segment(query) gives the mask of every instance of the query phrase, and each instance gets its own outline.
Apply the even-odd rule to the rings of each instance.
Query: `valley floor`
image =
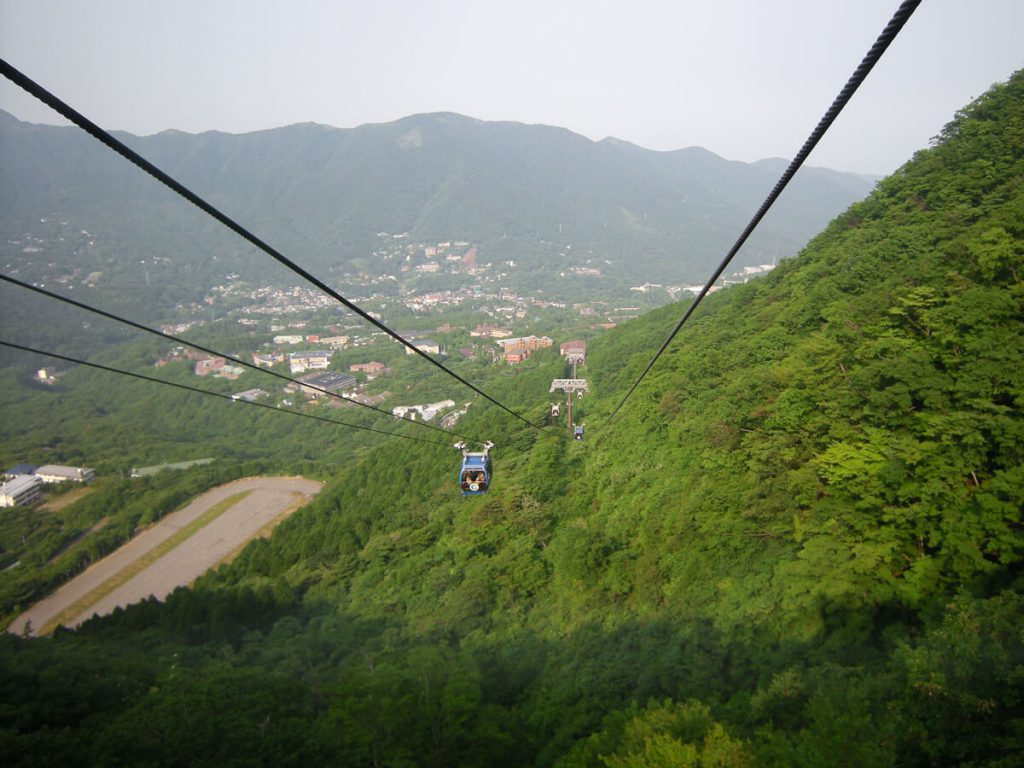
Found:
[[[298,477],[256,477],[242,479],[212,489],[133,538],[127,543],[18,617],[7,629],[14,634],[46,634],[59,624],[73,628],[96,614],[105,615],[120,607],[143,600],[151,595],[162,600],[177,587],[188,585],[209,569],[229,559],[247,542],[284,517],[305,504],[322,488],[322,483]]]

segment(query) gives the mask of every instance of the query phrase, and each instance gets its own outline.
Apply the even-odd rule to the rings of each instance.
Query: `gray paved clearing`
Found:
[[[168,515],[157,524],[136,536],[127,543],[18,617],[8,628],[10,633],[21,634],[29,620],[34,633],[71,605],[133,563],[219,502],[244,491],[252,492],[207,525],[90,607],[68,624],[74,627],[96,614],[105,615],[118,607],[141,601],[152,595],[161,600],[179,586],[186,586],[208,570],[224,560],[268,524],[299,503],[304,504],[323,487],[319,482],[293,477],[244,478],[208,491],[184,508]]]

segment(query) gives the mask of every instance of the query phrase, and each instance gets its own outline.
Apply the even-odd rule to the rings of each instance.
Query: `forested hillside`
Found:
[[[931,765],[1010,766],[1024,762],[1024,534],[1024,72],[959,112],[937,141],[837,219],[796,258],[761,280],[713,294],[615,420],[603,421],[683,310],[677,304],[634,320],[593,342],[588,356],[587,441],[577,443],[522,427],[495,409],[470,410],[460,428],[494,436],[496,477],[490,493],[462,501],[455,488],[455,454],[403,444],[378,447],[344,465],[317,499],[227,566],[161,604],[143,604],[44,641],[6,637],[0,645],[0,749],[17,764],[348,765],[400,766]],[[488,383],[496,397],[538,416],[546,404],[547,382],[564,370],[551,353]]]

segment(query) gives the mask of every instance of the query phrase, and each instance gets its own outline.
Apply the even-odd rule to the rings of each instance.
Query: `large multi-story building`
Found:
[[[343,335],[335,335],[337,336],[321,337],[318,343],[325,344],[333,349],[339,349],[344,347],[348,344],[350,340],[349,336]]]
[[[26,505],[38,498],[40,494],[40,488],[42,481],[38,477],[31,475],[18,475],[0,486],[0,507],[12,507],[18,505]]]
[[[315,350],[309,351],[297,352],[289,354],[289,361],[291,373],[299,373],[309,370],[323,370],[329,368],[330,358],[332,353],[330,351]]]
[[[86,482],[94,477],[94,469],[74,467],[61,465],[44,465],[35,470],[34,475],[40,479],[43,483],[56,483],[69,481],[76,482]]]
[[[196,376],[204,376],[213,373],[218,372],[224,368],[226,361],[223,357],[206,357],[196,360],[194,370]]]
[[[319,397],[323,394],[322,390],[333,393],[337,393],[355,387],[357,379],[349,374],[337,372],[323,372],[325,373],[311,374],[298,380],[305,386],[300,387],[303,394]],[[289,385],[288,389],[296,385]]]
[[[520,351],[524,350],[529,351],[533,351],[537,349],[551,347],[553,344],[553,340],[546,336],[538,337],[531,335],[531,336],[503,339],[496,342],[501,346],[506,353]]]
[[[252,355],[253,361],[256,366],[270,368],[274,365],[285,361],[286,357],[283,352],[271,352],[273,353],[254,354]]]

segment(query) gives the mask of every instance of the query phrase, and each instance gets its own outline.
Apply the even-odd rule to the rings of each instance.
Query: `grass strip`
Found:
[[[116,589],[193,535],[250,494],[251,490],[237,493],[223,500],[177,531],[171,536],[107,579],[46,623],[38,634],[42,636],[50,634],[56,627],[75,618]]]

